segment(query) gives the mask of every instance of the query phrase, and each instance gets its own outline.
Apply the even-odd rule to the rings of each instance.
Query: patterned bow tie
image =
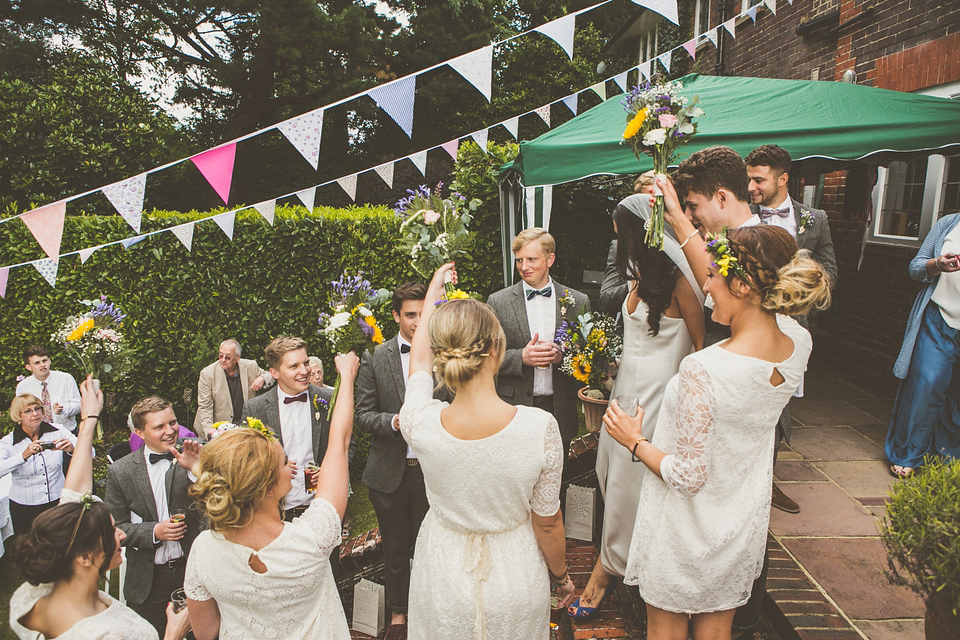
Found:
[[[155,464],[161,460],[168,460],[173,461],[174,457],[171,451],[163,454],[149,453],[149,460],[151,464]]]
[[[307,402],[307,392],[303,392],[297,396],[289,397],[285,397],[283,401],[285,405],[286,404],[290,404],[296,402]]]
[[[790,213],[790,207],[785,207],[783,208],[774,209],[766,208],[761,208],[759,214],[760,219],[765,221],[774,216],[777,216],[783,218],[787,218]]]
[[[549,285],[540,290],[532,289],[527,291],[527,300],[533,300],[535,296],[540,295],[549,298],[552,296],[552,287]]]
[[[400,346],[400,350],[401,354],[405,354],[410,352],[411,348],[412,347],[408,344],[401,344]]]

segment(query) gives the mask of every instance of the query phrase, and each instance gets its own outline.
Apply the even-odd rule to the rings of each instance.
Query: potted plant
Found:
[[[922,472],[897,482],[891,494],[881,534],[887,548],[889,569],[886,573],[892,583],[906,586],[920,595],[926,603],[925,632],[927,640],[955,638],[960,625],[960,461],[929,457],[924,464]]]

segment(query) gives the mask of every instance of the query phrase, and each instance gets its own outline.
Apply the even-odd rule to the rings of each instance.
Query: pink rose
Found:
[[[433,224],[437,222],[440,218],[440,214],[435,211],[431,210],[426,210],[424,214],[424,219],[427,224]]]
[[[665,128],[670,128],[676,125],[677,121],[676,115],[669,114],[663,114],[658,116],[659,121],[661,126]]]

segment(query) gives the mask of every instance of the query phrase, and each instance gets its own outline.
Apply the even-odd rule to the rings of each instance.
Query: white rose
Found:
[[[647,132],[644,137],[643,142],[644,145],[651,146],[657,144],[665,144],[667,133],[665,129],[659,128]]]
[[[341,312],[332,316],[328,325],[328,331],[332,331],[338,329],[347,325],[350,319],[351,315],[349,312]]]

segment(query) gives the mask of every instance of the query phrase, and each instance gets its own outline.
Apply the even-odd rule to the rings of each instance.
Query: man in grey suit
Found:
[[[552,280],[549,271],[555,260],[555,240],[545,229],[533,227],[520,232],[514,240],[512,247],[521,282],[492,294],[487,301],[498,316],[506,337],[507,350],[496,381],[498,395],[509,404],[535,406],[546,410],[556,417],[562,439],[567,445],[578,433],[578,419],[576,407],[577,382],[572,378],[560,372],[557,366],[562,360],[563,353],[554,341],[555,332],[563,320],[573,320],[583,308],[590,309],[589,299],[582,293]],[[573,304],[563,302],[572,298]]]
[[[310,463],[321,464],[326,451],[329,434],[327,411],[333,392],[307,383],[310,369],[305,340],[298,337],[281,336],[271,341],[264,351],[269,370],[277,384],[265,393],[245,401],[240,419],[241,426],[247,417],[257,418],[274,431],[285,451],[291,468],[295,473],[292,488],[284,498],[284,518],[289,521],[303,513],[313,498],[316,490],[308,491],[304,474],[298,471]],[[311,474],[315,488],[318,471]]]
[[[200,374],[198,384],[198,408],[194,423],[194,431],[202,437],[207,437],[210,429],[214,423],[222,421],[234,422],[239,419],[244,402],[254,393],[273,384],[273,377],[266,371],[262,370],[255,361],[241,358],[241,345],[234,339],[227,339],[220,344],[217,361],[204,368]]]
[[[162,638],[166,627],[165,609],[172,592],[183,586],[186,560],[193,542],[201,529],[202,519],[197,510],[189,508],[192,503],[187,491],[195,479],[187,472],[197,462],[199,445],[186,443],[183,454],[175,453],[179,424],[170,402],[160,397],[148,397],[136,402],[131,412],[135,430],[145,443],[142,449],[125,456],[109,467],[105,499],[117,525],[126,535],[125,545],[127,567],[124,594],[129,606],[154,626]]]
[[[401,640],[405,638],[411,562],[420,525],[429,508],[422,471],[415,454],[398,431],[400,410],[403,404],[409,361],[409,349],[418,325],[427,288],[420,283],[405,283],[393,292],[392,312],[399,329],[399,334],[378,347],[372,355],[364,353],[358,376],[356,410],[356,424],[362,431],[371,434],[368,458],[362,480],[369,489],[369,496],[377,516],[382,542],[386,605],[392,617],[383,640]]]

